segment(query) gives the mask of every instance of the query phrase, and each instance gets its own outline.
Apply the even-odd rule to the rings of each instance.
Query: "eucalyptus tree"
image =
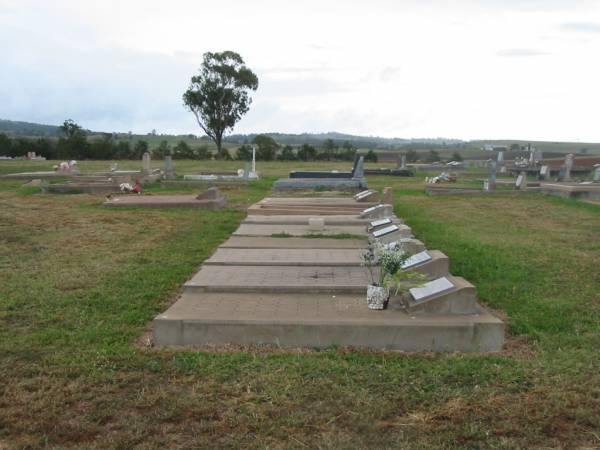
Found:
[[[251,102],[250,92],[258,89],[258,77],[245,64],[241,56],[233,51],[225,51],[220,53],[208,52],[203,55],[203,61],[198,75],[192,76],[190,85],[183,95],[183,103],[194,115],[200,127],[216,144],[219,158],[224,156],[222,145],[223,138],[226,132],[231,131],[235,125],[249,109]]]

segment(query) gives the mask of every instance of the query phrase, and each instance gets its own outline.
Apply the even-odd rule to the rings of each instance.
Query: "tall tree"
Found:
[[[223,156],[222,141],[224,134],[231,129],[249,109],[251,102],[249,92],[258,89],[258,78],[245,64],[241,56],[233,51],[225,51],[220,53],[208,52],[204,54],[199,74],[192,77],[190,86],[183,96],[184,105],[194,114],[200,127],[216,144],[219,158]]]

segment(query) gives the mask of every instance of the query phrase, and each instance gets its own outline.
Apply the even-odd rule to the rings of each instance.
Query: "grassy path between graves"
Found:
[[[168,351],[145,348],[143,334],[152,318],[177,295],[179,287],[236,227],[245,214],[242,208],[267,195],[274,177],[285,175],[295,164],[271,163],[264,169],[269,177],[244,189],[224,190],[234,208],[218,211],[122,209],[109,210],[99,207],[100,198],[84,195],[44,195],[17,182],[0,182],[0,448],[103,448],[294,447],[511,448],[600,448],[600,207],[536,195],[509,194],[491,197],[426,197],[420,179],[370,177],[371,187],[395,186],[397,211],[429,247],[440,249],[451,257],[451,271],[475,284],[482,300],[505,317],[511,330],[506,352],[494,355],[405,354],[334,349],[326,351],[288,351],[251,348],[190,351]],[[175,162],[180,173],[199,162]],[[107,162],[85,163],[103,169]]]

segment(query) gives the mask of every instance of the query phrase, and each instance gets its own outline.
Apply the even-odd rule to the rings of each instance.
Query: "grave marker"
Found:
[[[390,226],[383,228],[382,229],[373,231],[372,234],[374,238],[380,238],[395,232],[399,231],[399,227],[396,225],[390,225]]]
[[[385,187],[383,190],[383,203],[386,204],[393,205],[393,192],[391,187]]]
[[[540,169],[539,175],[539,179],[541,180],[545,180],[548,178],[549,174],[549,166],[547,165],[542,165]]]
[[[360,214],[360,218],[373,218],[371,219],[390,217],[392,216],[392,209],[391,205],[381,204],[365,209]]]
[[[411,288],[409,291],[412,297],[416,301],[423,301],[430,297],[444,292],[452,289],[455,287],[454,284],[445,277],[442,277],[424,284],[422,287],[415,288]]]
[[[515,183],[515,187],[517,190],[521,190],[526,184],[526,174],[525,172],[521,172],[518,176]]]
[[[600,182],[600,165],[595,168],[593,180],[595,182]]]
[[[169,155],[165,155],[165,159],[164,161],[165,165],[165,169],[164,178],[167,179],[173,179],[176,177],[175,174],[173,167],[172,157],[169,153]]]
[[[374,228],[389,224],[392,224],[392,220],[389,218],[382,218],[384,219],[380,219],[370,222],[370,228]]]
[[[571,177],[571,170],[573,166],[574,160],[574,155],[572,154],[567,154],[565,158],[565,167],[564,180],[562,181],[570,181]]]
[[[402,266],[403,269],[409,269],[422,263],[431,260],[432,258],[427,251],[423,251],[413,255],[406,260]]]
[[[145,152],[143,155],[142,159],[142,163],[143,167],[142,170],[144,174],[150,174],[151,170],[151,156],[149,152]]]

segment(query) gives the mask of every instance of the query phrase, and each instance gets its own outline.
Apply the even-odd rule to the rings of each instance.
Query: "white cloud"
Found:
[[[88,129],[124,131],[199,132],[191,114],[182,107],[181,96],[206,51],[234,50],[239,52],[259,76],[260,84],[251,109],[234,132],[289,131],[338,131],[362,134],[407,137],[508,138],[600,141],[600,132],[593,120],[600,95],[596,86],[600,68],[594,57],[600,50],[600,41],[594,37],[600,20],[597,1],[488,0],[480,2],[407,1],[313,0],[284,3],[273,0],[214,2],[194,0],[126,0],[84,1],[0,0],[0,47],[3,57],[0,73],[0,118],[58,123],[70,116]]]

